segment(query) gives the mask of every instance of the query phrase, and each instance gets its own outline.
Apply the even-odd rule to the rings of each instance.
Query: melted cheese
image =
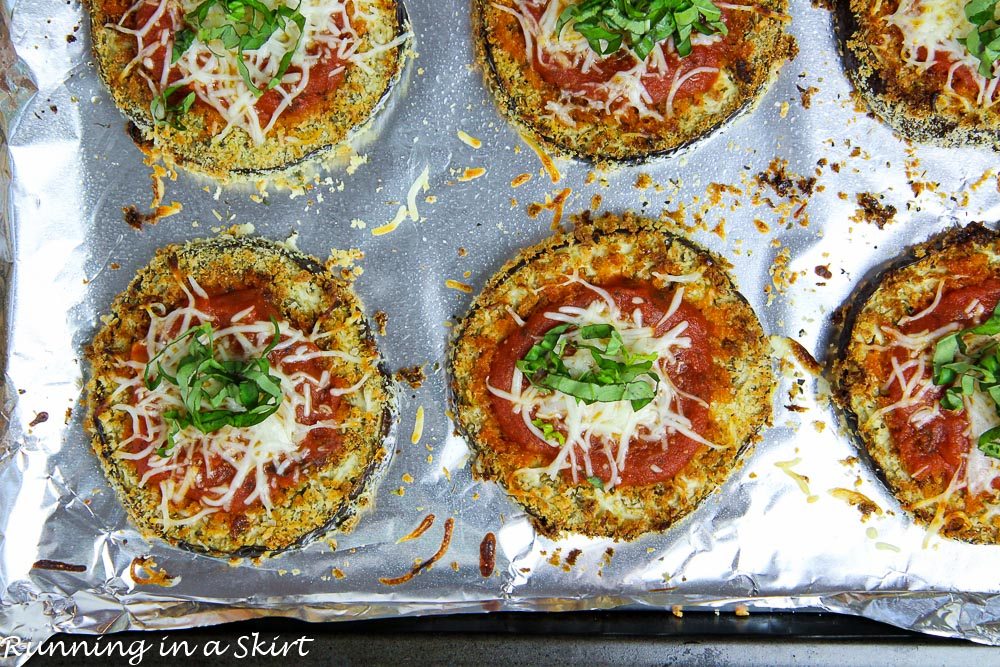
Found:
[[[663,109],[657,108],[647,90],[645,83],[646,78],[663,78],[671,74],[663,49],[674,52],[672,39],[653,49],[644,62],[637,62],[629,69],[615,73],[607,82],[588,83],[583,91],[561,91],[559,99],[546,101],[545,108],[557,122],[568,127],[576,127],[573,110],[585,110],[616,118],[635,111],[639,118],[660,121],[673,115],[673,100],[683,85],[697,75],[719,72],[718,68],[685,66],[683,58],[679,67],[674,71],[669,96]],[[516,18],[523,34],[527,61],[587,73],[600,72],[605,57],[596,53],[570,22],[557,34],[558,19],[563,9],[570,3],[566,0],[512,0],[514,7],[496,2],[491,3],[494,8]],[[691,39],[693,48],[711,46],[724,38],[721,34],[706,35],[694,34]],[[725,96],[736,90],[725,76]],[[754,11],[754,7],[727,4],[727,8]],[[535,18],[540,9],[541,15]]]
[[[331,386],[331,371],[325,368],[319,377],[289,367],[294,363],[316,359],[328,359],[360,365],[358,356],[336,350],[315,351],[303,343],[314,343],[329,334],[306,334],[282,322],[279,326],[281,340],[273,350],[285,353],[279,362],[271,364],[270,373],[278,378],[283,395],[278,411],[257,425],[246,427],[227,426],[206,435],[191,425],[175,435],[175,446],[163,457],[156,451],[167,446],[168,427],[162,415],[169,410],[186,411],[177,386],[165,380],[150,391],[143,382],[144,362],[124,361],[111,398],[112,408],[130,417],[132,435],[118,443],[115,458],[144,462],[148,469],[139,482],[146,487],[154,477],[160,477],[161,519],[164,528],[193,524],[218,511],[229,511],[241,487],[248,486],[251,491],[244,501],[247,506],[258,501],[269,511],[273,506],[273,493],[277,487],[275,475],[298,474],[297,466],[309,453],[300,446],[313,430],[345,430],[357,425],[333,419],[328,407],[314,399],[321,392],[367,405],[366,376],[353,386],[339,389]],[[196,308],[193,293],[205,294],[192,278],[190,290],[183,285],[189,304],[168,312],[159,304],[149,307],[150,326],[143,343],[150,360],[166,348],[159,360],[167,374],[174,375],[181,359],[187,354],[188,344],[184,342],[166,347],[180,332],[204,322],[213,322],[216,356],[222,360],[260,357],[274,336],[274,326],[271,320],[246,322],[249,309],[237,314],[228,326]],[[231,479],[205,491],[192,515],[191,509],[177,510],[185,504],[185,496],[201,475],[209,475],[218,462],[225,462],[235,471]],[[239,412],[241,406],[227,398],[222,407]],[[142,449],[129,452],[137,441]]]
[[[239,70],[239,55],[235,49],[226,49],[218,39],[205,43],[196,37],[191,46],[174,64],[170,64],[175,35],[184,27],[182,15],[197,8],[203,0],[137,0],[116,24],[107,26],[136,40],[136,55],[121,73],[123,78],[135,69],[146,81],[155,97],[169,86],[185,86],[194,91],[200,101],[216,110],[227,125],[214,138],[219,141],[235,128],[244,130],[255,144],[261,144],[279,118],[307,88],[315,65],[332,57],[339,64],[326,75],[337,76],[351,66],[370,71],[367,60],[403,43],[408,34],[383,43],[376,41],[367,49],[359,35],[361,26],[374,19],[374,0],[262,0],[270,9],[283,6],[298,10],[305,18],[303,30],[290,21],[274,32],[261,48],[245,51],[242,61],[251,80],[258,89],[264,90],[278,73],[285,54],[292,51],[290,66],[274,89],[281,98],[271,117],[262,117],[256,106],[259,98],[247,85]],[[145,23],[134,30],[126,27],[132,15],[146,7],[155,7]],[[207,25],[221,24],[221,10],[214,8],[206,20]],[[157,67],[151,56],[162,47],[169,56]]]
[[[575,482],[595,475],[595,457],[606,463],[611,472],[604,489],[609,491],[619,484],[626,466],[630,443],[636,438],[668,446],[669,440],[679,434],[711,448],[719,447],[693,430],[692,423],[684,414],[684,407],[692,402],[706,405],[701,399],[677,389],[666,369],[677,367],[676,352],[691,347],[691,338],[684,336],[689,324],[683,320],[661,336],[654,335],[658,323],[643,323],[639,308],[629,314],[620,310],[608,292],[583,280],[574,274],[568,280],[583,284],[600,296],[587,307],[563,306],[544,315],[556,324],[567,323],[580,327],[596,324],[610,324],[618,330],[627,348],[634,354],[656,354],[659,360],[652,368],[659,380],[654,400],[635,411],[629,401],[598,402],[588,405],[562,392],[541,390],[530,384],[526,388],[521,370],[515,369],[510,386],[505,388],[494,387],[487,382],[488,391],[511,402],[514,413],[520,415],[526,427],[539,439],[559,451],[544,472],[555,479],[562,470],[569,470]],[[563,359],[574,377],[591,369],[593,362],[590,351],[578,348],[573,354]],[[556,425],[565,435],[565,443],[561,444],[550,439],[534,424],[535,419]],[[675,311],[684,295],[682,286],[676,293],[670,310]],[[582,341],[578,330],[564,335],[571,343]]]
[[[979,62],[958,40],[967,36],[975,27],[964,14],[964,3],[953,0],[902,0],[896,11],[886,19],[887,23],[898,28],[902,35],[902,59],[909,64],[925,71],[934,65],[939,55],[943,55],[952,63],[946,82],[946,91],[958,97],[952,86],[955,72],[960,67],[966,67],[978,87],[976,104],[989,108],[999,101],[996,95],[997,85],[1000,80],[1000,64],[995,67],[991,78],[984,77],[978,72]]]

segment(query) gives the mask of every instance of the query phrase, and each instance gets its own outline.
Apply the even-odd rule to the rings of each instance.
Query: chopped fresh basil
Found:
[[[1000,304],[988,319],[980,325],[950,334],[942,338],[936,343],[933,356],[933,369],[932,380],[935,385],[947,387],[940,401],[945,410],[964,410],[964,397],[970,396],[977,390],[989,396],[1000,415],[1000,351],[996,337],[1000,332]],[[1000,426],[984,432],[978,439],[977,446],[986,455],[993,458],[1000,458]]]
[[[587,481],[593,486],[598,489],[604,490],[604,485],[603,480],[599,477],[595,476],[587,477]]]
[[[657,45],[672,37],[676,52],[683,58],[691,53],[690,39],[693,31],[705,34],[728,34],[728,30],[722,18],[721,11],[711,0],[582,0],[568,6],[561,12],[557,25],[557,36],[570,22],[573,29],[585,38],[592,49],[600,55],[612,55],[624,46],[632,51],[640,61],[644,61]]]
[[[557,391],[574,397],[584,403],[629,401],[634,411],[638,411],[654,399],[660,379],[652,369],[657,358],[656,354],[642,355],[630,353],[620,334],[612,325],[589,325],[577,329],[568,323],[551,328],[539,341],[532,346],[516,366],[534,386],[551,391]],[[562,359],[568,345],[574,350],[589,350],[594,363],[590,369],[575,378]],[[578,330],[580,340],[572,342],[564,335]],[[592,345],[581,341],[607,341],[602,344]]]
[[[971,0],[964,5],[964,11],[967,18],[974,26],[973,30],[965,37],[958,40],[970,53],[980,61],[978,69],[979,74],[987,78],[993,78],[995,65],[1000,55],[1000,23],[996,19],[997,4],[998,0]]]
[[[205,0],[185,15],[185,21],[190,28],[184,28],[175,35],[171,62],[176,62],[191,46],[196,38],[210,47],[216,42],[228,50],[236,50],[237,68],[246,86],[258,97],[279,84],[289,68],[293,57],[300,44],[305,27],[305,17],[298,9],[281,4],[273,10],[259,0]],[[286,31],[291,23],[298,27],[296,37],[283,54],[275,75],[261,88],[253,82],[245,62],[244,53],[261,48],[277,31]]]
[[[242,361],[216,359],[212,327],[207,323],[191,328],[170,342],[146,364],[143,376],[145,386],[153,391],[164,381],[179,387],[184,410],[170,410],[162,413],[168,428],[167,445],[156,452],[162,457],[168,457],[176,444],[175,435],[191,425],[204,433],[211,433],[226,426],[247,427],[261,423],[277,411],[283,398],[279,377],[270,374],[270,366],[267,357],[281,339],[278,322],[273,318],[274,336],[260,356]],[[189,338],[187,354],[178,361],[175,375],[168,374],[160,361],[165,351]],[[239,409],[223,408],[226,398],[237,404]]]
[[[566,441],[565,435],[559,431],[550,423],[540,419],[533,419],[531,423],[542,431],[545,440],[554,442],[560,445],[564,445]]]
[[[170,98],[182,87],[178,86],[169,86],[151,99],[150,110],[154,123],[158,126],[168,125],[180,130],[185,129],[180,117],[188,112],[196,98],[195,92],[190,92],[178,103],[171,103]]]

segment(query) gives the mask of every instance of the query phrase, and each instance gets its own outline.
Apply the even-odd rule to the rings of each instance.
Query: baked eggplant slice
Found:
[[[359,301],[349,285],[311,257],[265,239],[222,237],[163,247],[114,302],[86,355],[90,366],[86,423],[96,455],[134,524],[144,533],[181,547],[216,556],[261,556],[298,546],[352,517],[358,498],[388,455],[384,445],[394,414],[394,395]]]
[[[612,12],[616,3],[606,0],[472,0],[474,35],[480,67],[501,111],[518,129],[555,152],[605,164],[639,162],[684,148],[715,131],[758,102],[785,62],[796,55],[795,41],[783,31],[788,18],[786,0],[756,0],[742,4],[681,1],[672,14],[655,3],[632,3],[645,18],[629,25],[641,25],[649,30],[615,28],[617,19],[600,12]],[[696,26],[679,24],[670,17],[687,15]],[[683,31],[694,31],[683,41]]]
[[[627,540],[672,526],[728,477],[742,451],[771,420],[774,385],[769,343],[753,310],[735,288],[722,260],[653,222],[632,216],[606,215],[594,220],[582,216],[573,233],[561,233],[518,254],[491,278],[457,328],[449,358],[458,427],[476,449],[475,475],[499,483],[528,513],[539,532],[552,537],[569,532]]]
[[[1000,149],[1000,65],[985,54],[981,60],[964,42],[973,33],[996,25],[995,20],[979,26],[966,17],[967,3],[949,0],[837,0],[836,11],[838,31],[846,70],[859,95],[870,111],[906,139],[943,146],[980,145]]]
[[[94,53],[100,74],[116,104],[135,127],[131,133],[141,148],[194,171],[223,180],[285,170],[307,158],[320,157],[344,142],[367,123],[385,99],[401,70],[408,32],[403,6],[399,0],[269,0],[260,4],[216,0],[87,0],[91,21]]]
[[[949,230],[914,248],[878,275],[850,301],[832,369],[834,397],[856,439],[871,456],[891,491],[917,522],[947,537],[984,544],[1000,544],[1000,433],[996,385],[997,341],[1000,337],[1000,234],[977,223]]]

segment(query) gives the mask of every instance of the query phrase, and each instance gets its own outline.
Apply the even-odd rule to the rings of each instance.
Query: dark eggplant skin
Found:
[[[472,0],[472,25],[477,61],[485,81],[502,115],[520,132],[535,140],[554,154],[610,168],[640,165],[659,158],[686,152],[719,133],[730,124],[753,111],[776,78],[783,64],[797,56],[795,40],[778,28],[776,36],[769,33],[764,55],[752,58],[752,62],[738,60],[734,66],[734,74],[742,85],[751,81],[751,71],[765,71],[757,85],[741,92],[742,99],[736,107],[709,123],[700,123],[698,130],[676,140],[667,141],[660,137],[645,137],[628,145],[620,141],[604,141],[587,138],[596,133],[594,124],[585,124],[581,131],[566,129],[557,135],[538,122],[531,85],[522,79],[515,87],[506,85],[492,45],[486,12],[491,0]]]
[[[666,530],[689,517],[703,498],[720,486],[761,435],[770,424],[774,383],[767,338],[750,305],[728,277],[729,262],[660,224],[631,215],[604,214],[596,219],[585,213],[574,220],[574,231],[560,233],[520,251],[493,274],[454,329],[448,352],[449,403],[455,416],[455,431],[469,443],[476,456],[472,471],[476,477],[498,483],[525,510],[539,534],[554,538],[571,533],[610,537],[616,540],[633,540],[646,533]],[[499,344],[488,324],[496,319],[498,307],[507,300],[506,289],[522,290],[530,283],[529,272],[548,281],[560,257],[588,247],[610,247],[626,238],[640,244],[640,237],[656,238],[670,257],[696,262],[730,314],[745,326],[723,344],[732,356],[723,361],[728,372],[741,373],[747,384],[740,389],[753,407],[741,415],[740,439],[725,450],[716,450],[690,463],[683,474],[696,482],[689,491],[679,493],[673,483],[660,483],[629,489],[622,494],[628,504],[637,503],[643,508],[643,518],[626,520],[599,513],[592,485],[551,480],[528,492],[517,484],[509,464],[490,447],[486,433],[491,428],[479,414],[488,411],[478,396],[476,372],[471,360],[488,355],[478,346]],[[648,257],[635,248],[635,263],[640,265]],[[632,266],[625,259],[626,275],[631,276]]]
[[[979,247],[1000,248],[1000,231],[975,221],[963,227],[955,226],[939,232],[922,242],[905,249],[900,255],[874,268],[863,278],[850,296],[832,316],[834,326],[826,346],[827,352],[823,375],[830,381],[833,412],[842,430],[855,446],[858,456],[875,474],[878,479],[896,498],[902,511],[913,517],[917,523],[927,526],[933,522],[936,506],[913,509],[912,504],[924,499],[918,485],[903,472],[896,456],[880,447],[872,429],[862,428],[862,419],[855,408],[856,390],[869,379],[865,370],[852,358],[851,347],[862,336],[857,330],[859,319],[878,308],[883,300],[892,297],[883,290],[895,293],[908,276],[923,275],[928,263],[942,256],[962,256]],[[941,527],[941,534],[949,538],[970,543],[985,544],[1000,544],[1000,528],[989,525],[959,525]]]
[[[363,316],[354,323],[361,346],[373,359],[375,395],[382,397],[380,413],[372,420],[377,428],[358,436],[360,452],[368,452],[361,469],[352,476],[350,490],[335,502],[327,502],[313,509],[323,516],[316,516],[304,511],[303,527],[293,538],[271,543],[266,535],[262,543],[245,544],[236,548],[224,548],[166,533],[150,520],[149,491],[135,488],[134,477],[127,467],[111,463],[116,446],[115,425],[109,421],[109,386],[103,379],[116,338],[109,330],[124,327],[131,330],[128,314],[132,307],[158,294],[160,274],[154,268],[174,267],[186,257],[193,263],[201,262],[211,271],[213,257],[225,265],[238,256],[266,257],[272,266],[286,266],[290,276],[299,271],[315,276],[316,284],[339,290],[331,301],[333,308],[359,314],[360,305],[349,286],[338,279],[331,281],[331,272],[315,258],[281,244],[263,238],[222,236],[161,249],[149,266],[141,270],[123,293],[116,298],[105,326],[86,351],[88,368],[85,428],[91,436],[92,446],[111,485],[115,489],[131,520],[145,535],[162,539],[179,548],[203,555],[225,558],[260,558],[303,547],[331,530],[347,527],[378,483],[391,458],[390,440],[397,420],[396,387],[384,360],[378,353],[374,335],[367,319]]]
[[[938,112],[938,97],[941,93],[921,87],[903,88],[896,77],[906,68],[882,68],[869,40],[865,36],[864,18],[858,11],[858,7],[866,7],[874,0],[833,0],[834,27],[845,70],[858,96],[870,113],[886,124],[903,139],[944,147],[982,146],[1000,150],[1000,112],[986,113],[979,117],[966,117]]]

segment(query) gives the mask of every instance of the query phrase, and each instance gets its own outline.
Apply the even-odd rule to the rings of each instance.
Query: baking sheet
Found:
[[[58,631],[98,633],[134,628],[172,628],[279,614],[313,621],[450,612],[593,609],[629,605],[770,609],[814,608],[856,614],[925,632],[1000,644],[1000,585],[994,548],[930,538],[910,521],[864,463],[844,462],[857,452],[841,432],[816,376],[786,360],[772,428],[718,493],[671,531],[625,544],[576,536],[555,542],[536,536],[522,511],[494,485],[471,479],[468,449],[448,419],[443,365],[451,323],[466,310],[474,294],[445,285],[454,279],[477,291],[508,256],[551,233],[552,210],[536,208],[569,187],[567,214],[596,206],[602,211],[672,214],[696,241],[730,259],[739,286],[771,335],[792,338],[821,360],[831,335],[829,316],[879,264],[947,225],[1000,218],[995,152],[906,146],[876,121],[857,111],[837,55],[830,13],[801,0],[791,2],[800,55],[786,66],[758,110],[685,154],[593,176],[585,163],[560,161],[561,181],[553,184],[534,153],[499,116],[474,66],[466,0],[408,0],[416,52],[372,132],[358,140],[355,157],[323,174],[305,194],[274,189],[262,200],[251,186],[222,187],[183,172],[167,185],[166,201],[181,201],[184,211],[138,233],[123,222],[122,206],[149,204],[149,169],[125,132],[125,123],[96,77],[83,10],[78,0],[0,0],[0,161],[4,314],[4,434],[0,454],[0,634],[38,641]],[[212,235],[231,224],[277,240],[294,235],[301,250],[325,258],[332,249],[362,249],[357,289],[369,311],[388,314],[387,334],[378,341],[391,368],[423,366],[429,378],[419,389],[401,384],[399,442],[374,504],[356,529],[273,559],[234,565],[144,540],[131,526],[91,452],[81,426],[82,352],[112,300],[159,246]],[[431,188],[418,199],[420,222],[405,221],[390,234],[375,237],[371,230],[391,220],[425,166]],[[385,586],[378,578],[399,576],[437,550],[447,517],[455,520],[451,547],[440,562],[402,586]],[[858,193],[875,193],[898,212],[883,229],[858,218]],[[784,160],[787,175],[815,178],[811,196],[777,191],[754,176],[777,172]],[[176,579],[170,588],[137,584],[130,571],[134,559],[147,556]],[[837,487],[860,491],[884,511],[864,522],[857,509],[829,493]],[[496,570],[489,578],[479,574],[479,545],[487,531],[497,534]],[[32,568],[41,558],[80,565],[84,572],[64,572]],[[430,513],[437,521],[420,539],[396,544]],[[409,440],[419,406],[427,419],[419,444]],[[483,140],[478,151],[459,139],[459,130]],[[481,179],[461,181],[466,168],[486,168]],[[523,172],[533,174],[528,184],[512,189],[510,181]],[[804,488],[788,471],[809,478]]]

